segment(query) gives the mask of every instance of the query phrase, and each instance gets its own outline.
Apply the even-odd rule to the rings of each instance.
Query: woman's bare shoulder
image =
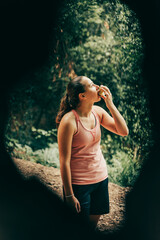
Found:
[[[67,122],[71,121],[71,122],[75,121],[75,116],[73,112],[71,111],[68,112],[63,116],[61,121]]]
[[[99,117],[101,123],[103,112],[103,108],[99,107],[101,106],[93,105],[93,108],[92,109],[96,112]]]
[[[75,133],[77,129],[76,125],[75,116],[73,112],[71,111],[69,112],[67,112],[62,118],[60,124],[62,128],[62,126],[68,128],[73,128],[73,129]]]

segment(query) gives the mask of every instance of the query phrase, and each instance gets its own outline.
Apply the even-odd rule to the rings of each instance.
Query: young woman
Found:
[[[95,228],[101,215],[109,213],[108,177],[106,162],[102,154],[100,146],[101,134],[100,125],[112,132],[119,135],[124,136],[128,135],[128,129],[125,121],[115,106],[112,100],[112,96],[110,91],[106,86],[100,85],[105,95],[102,95],[107,107],[111,113],[112,117],[101,107],[94,105],[95,102],[99,102],[101,98],[98,94],[99,86],[94,84],[90,79],[84,76],[80,76],[73,79],[67,86],[66,95],[61,99],[60,110],[56,118],[56,122],[58,126],[58,143],[59,149],[60,167],[63,186],[64,200],[79,213],[89,218],[89,219]]]

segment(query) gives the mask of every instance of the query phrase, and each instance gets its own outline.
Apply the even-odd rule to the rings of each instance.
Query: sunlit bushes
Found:
[[[9,141],[6,147],[10,153],[11,157],[16,158],[18,158],[41,164],[45,166],[59,168],[59,159],[58,144],[56,143],[49,143],[47,147],[43,149],[39,149],[34,151],[33,150],[30,146],[26,145],[21,145],[18,141],[14,139],[10,139],[10,143]]]
[[[126,186],[133,186],[134,183],[139,173],[140,169],[140,165],[137,160],[133,160],[133,156],[132,152],[128,149],[128,152],[125,153],[125,152],[119,149],[113,148],[114,149],[110,148],[112,146],[110,146],[112,142],[111,138],[108,137],[108,141],[105,146],[104,143],[101,145],[103,153],[107,163],[109,178],[110,182],[112,182],[125,187]],[[13,158],[18,158],[41,164],[45,166],[59,168],[59,158],[58,145],[55,141],[55,143],[50,143],[49,142],[48,147],[36,150],[33,150],[30,146],[21,144],[15,139],[10,139],[10,140],[6,146],[8,150]],[[108,153],[106,147],[108,143]],[[45,136],[46,132],[44,132]]]
[[[138,175],[139,175],[140,169],[141,168],[139,163],[131,158],[130,155],[122,151],[117,151],[112,157],[111,161],[110,159],[110,164],[108,164],[108,171],[110,182],[112,182],[122,186],[133,186],[134,183]]]

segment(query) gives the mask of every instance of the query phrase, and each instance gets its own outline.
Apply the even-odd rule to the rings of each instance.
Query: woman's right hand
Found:
[[[80,204],[77,198],[73,195],[74,196],[72,196],[68,198],[66,198],[66,201],[69,206],[70,206],[79,213],[81,210]]]

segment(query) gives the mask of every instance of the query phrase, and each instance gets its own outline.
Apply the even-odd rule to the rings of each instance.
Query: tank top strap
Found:
[[[74,113],[77,127],[77,132],[75,133],[76,135],[79,131],[79,123],[80,121],[79,116],[75,110],[73,108],[72,111]]]
[[[100,124],[100,118],[98,114],[96,113],[97,112],[92,109],[92,113],[93,113],[95,117],[97,122]]]
[[[75,110],[73,108],[72,111],[74,113],[76,120],[76,122],[80,121],[79,116]]]

